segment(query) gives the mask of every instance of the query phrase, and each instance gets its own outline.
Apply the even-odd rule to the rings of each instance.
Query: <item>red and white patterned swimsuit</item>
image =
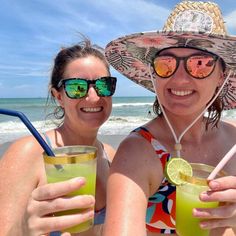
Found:
[[[168,182],[166,178],[164,178],[159,188],[155,194],[149,198],[146,215],[146,225],[147,231],[165,234],[175,234],[175,218],[176,196],[176,187]],[[162,164],[163,170],[164,171],[167,161],[171,158],[170,154],[165,149],[153,136],[147,129],[143,127],[139,127],[133,131],[139,134],[147,140],[153,147],[156,153]]]

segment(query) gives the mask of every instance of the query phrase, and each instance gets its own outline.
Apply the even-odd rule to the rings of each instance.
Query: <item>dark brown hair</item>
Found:
[[[57,104],[55,99],[52,93],[52,88],[54,88],[58,90],[58,84],[63,78],[64,80],[64,74],[66,66],[71,62],[75,60],[80,58],[84,58],[89,56],[93,56],[99,59],[103,62],[106,67],[109,74],[110,75],[109,65],[105,57],[103,49],[97,45],[93,45],[89,39],[83,36],[83,40],[80,42],[72,46],[68,47],[63,47],[56,56],[54,60],[54,64],[52,69],[50,82],[49,85],[49,91],[47,101],[48,105],[50,101],[51,102],[55,105],[54,111],[54,112],[48,115],[49,116],[53,115],[55,118],[60,120],[64,118],[64,109],[60,106],[56,105]]]

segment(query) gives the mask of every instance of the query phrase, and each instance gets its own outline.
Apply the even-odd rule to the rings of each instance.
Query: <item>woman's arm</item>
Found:
[[[14,232],[14,235],[22,235],[23,215],[30,195],[34,188],[38,185],[40,181],[39,177],[41,173],[40,172],[42,168],[42,163],[40,160],[41,156],[38,154],[42,152],[40,147],[34,141],[31,137],[27,137],[14,142],[5,153],[0,161],[0,201],[1,205],[0,210],[0,235],[13,235],[8,232]]]
[[[110,175],[108,181],[107,204],[107,211],[103,235],[106,236],[127,236],[134,235],[141,236],[146,235],[145,222],[147,204],[147,200],[150,194],[151,188],[151,176],[152,172],[151,161],[155,153],[150,144],[142,138],[136,135],[132,135],[122,142],[118,150],[112,163]],[[161,178],[161,173],[159,177]]]
[[[21,236],[40,235],[45,234],[51,231],[58,231],[83,222],[93,217],[94,212],[93,210],[95,201],[93,196],[78,196],[69,198],[64,196],[69,193],[80,188],[84,184],[86,180],[78,178],[59,183],[51,184],[46,184],[46,179],[41,147],[36,143],[34,139],[27,137],[15,142],[6,152],[0,162],[0,200],[1,204],[0,211],[0,235],[14,235]],[[55,212],[78,208],[87,208],[81,214],[56,217],[52,217],[53,213]]]

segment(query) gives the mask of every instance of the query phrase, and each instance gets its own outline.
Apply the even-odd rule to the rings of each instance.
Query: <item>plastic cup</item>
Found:
[[[49,156],[44,152],[44,160],[47,179],[48,183],[53,183],[68,180],[75,177],[86,177],[86,184],[78,190],[74,191],[66,196],[87,195],[91,195],[95,196],[96,174],[96,167],[97,163],[96,154],[97,148],[90,146],[66,146],[53,149],[55,156],[53,157]],[[73,233],[77,233],[82,232],[87,230],[93,226],[93,219],[90,220],[64,230],[62,231]],[[78,213],[86,209],[75,209],[54,213],[55,216],[69,215]]]
[[[186,176],[181,173],[181,177],[186,181],[186,184],[181,184],[183,185],[176,186],[176,230],[179,236],[209,236],[210,231],[205,229],[201,229],[199,225],[201,220],[201,219],[192,216],[193,208],[214,208],[218,206],[220,202],[204,202],[200,201],[199,197],[200,193],[209,189],[207,182],[207,178],[211,172],[215,168],[204,164],[196,163],[191,163],[193,171],[193,177]],[[218,176],[224,176],[224,172],[220,172]]]

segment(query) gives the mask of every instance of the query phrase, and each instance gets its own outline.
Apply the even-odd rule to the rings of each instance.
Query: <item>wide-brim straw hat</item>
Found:
[[[226,64],[226,68],[231,70],[231,76],[225,85],[220,95],[223,101],[224,106],[224,110],[236,108],[236,78],[234,74],[236,70],[236,36],[231,36],[227,34],[222,15],[219,7],[216,3],[210,2],[205,2],[183,1],[176,5],[174,9],[168,18],[166,23],[162,31],[154,31],[131,34],[112,41],[106,46],[105,52],[108,62],[118,71],[134,82],[144,87],[153,92],[154,90],[149,71],[149,65],[153,63],[153,60],[157,52],[165,48],[174,47],[190,47],[210,52],[215,54],[222,58]],[[156,76],[152,66],[150,66],[152,75]]]

